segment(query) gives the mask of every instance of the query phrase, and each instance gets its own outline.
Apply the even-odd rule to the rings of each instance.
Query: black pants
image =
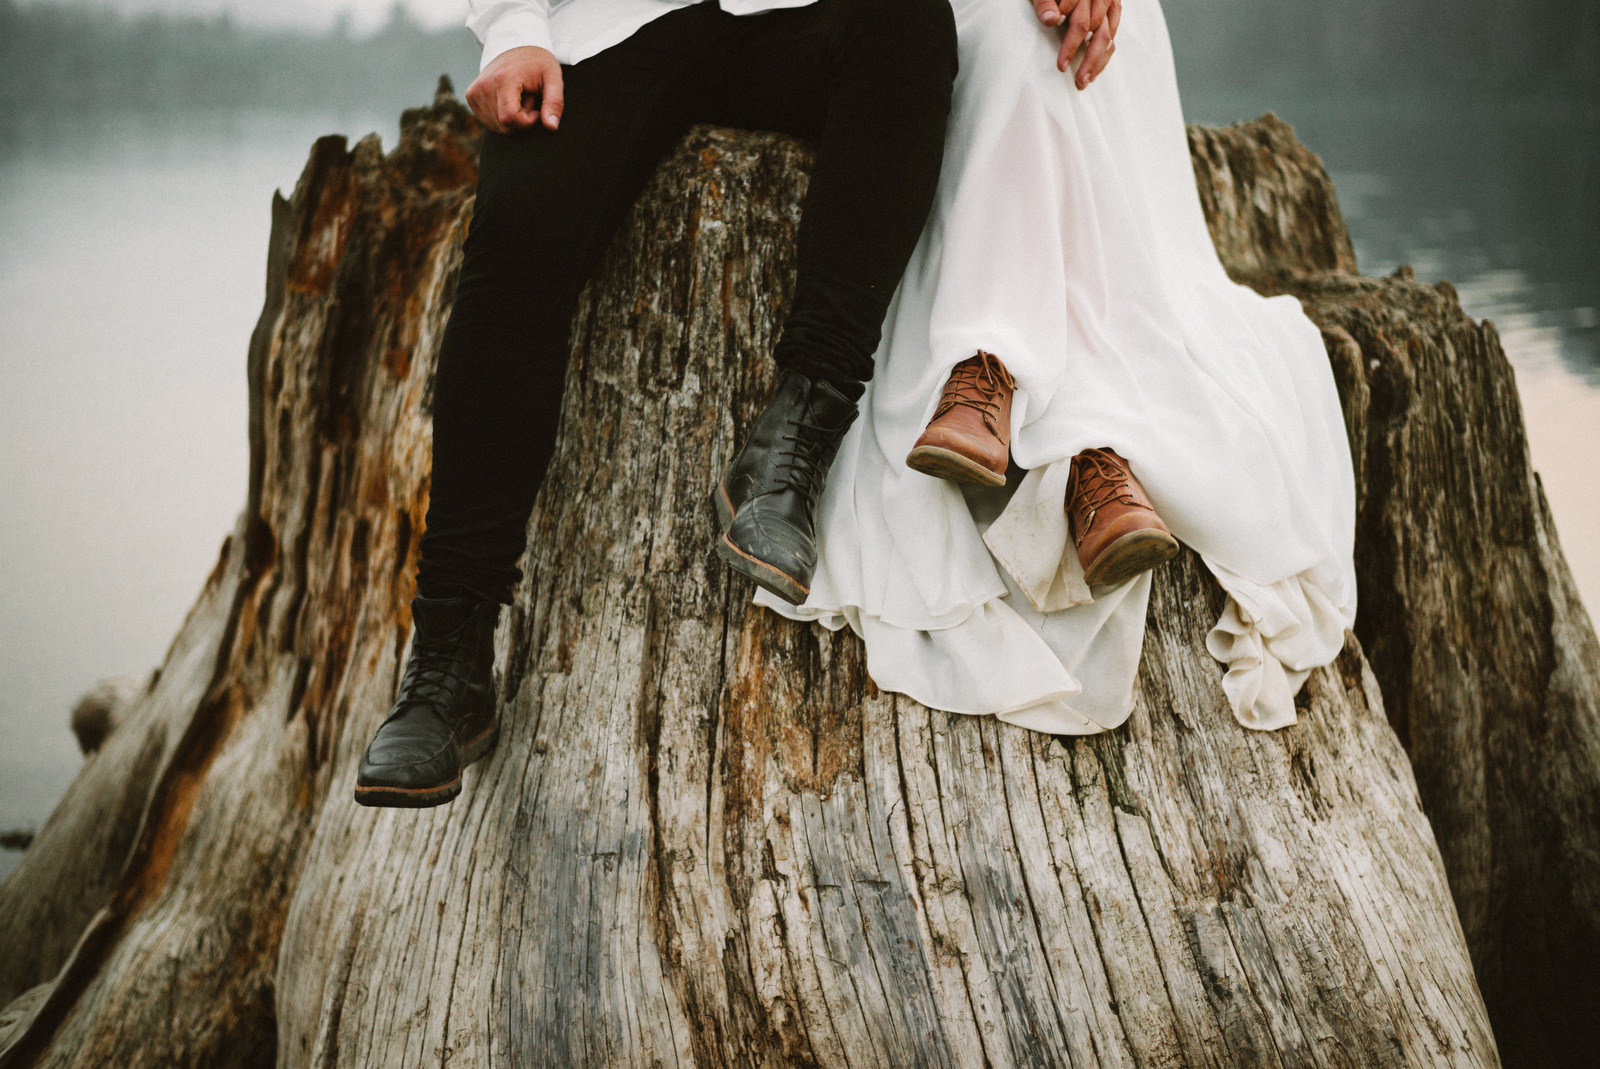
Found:
[[[732,16],[703,2],[659,17],[626,41],[564,70],[565,107],[557,133],[537,127],[507,135],[484,133],[476,200],[454,305],[441,345],[434,396],[432,485],[418,572],[418,591],[431,597],[467,593],[509,604],[525,542],[527,521],[554,447],[574,304],[616,229],[664,154],[697,122],[783,131],[818,140],[818,152],[797,237],[797,275],[793,303],[773,355],[776,364],[835,382],[854,396],[869,377],[887,306],[927,217],[940,165],[956,63],[955,27],[947,0],[819,0],[811,5],[755,15]]]

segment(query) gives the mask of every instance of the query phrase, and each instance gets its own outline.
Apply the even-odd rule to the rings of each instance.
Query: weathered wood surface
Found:
[[[1203,640],[1222,595],[1188,553],[1157,579],[1135,712],[1125,730],[1066,742],[924,708],[870,686],[856,640],[792,624],[749,605],[750,587],[715,564],[704,488],[764,396],[771,331],[791,285],[791,242],[808,159],[782,137],[698,130],[663,168],[579,310],[558,454],[531,528],[527,579],[499,637],[508,731],[454,805],[424,812],[364,811],[349,801],[356,757],[391,699],[408,631],[409,576],[425,502],[431,368],[470,203],[473,132],[460,107],[446,100],[408,118],[397,150],[322,140],[290,202],[276,205],[267,304],[250,353],[252,472],[247,509],[154,686],[95,756],[0,896],[0,1000],[0,1063],[56,1065],[413,1064],[1496,1065],[1495,1048],[1432,833],[1358,641],[1306,684],[1299,726],[1267,735],[1234,724]],[[1199,170],[1213,221],[1247,218],[1264,235],[1333,196],[1315,160],[1263,125],[1197,134],[1225,159],[1278,155],[1270,167]],[[1363,458],[1405,415],[1377,408],[1358,341],[1329,332],[1353,423],[1384,414],[1383,432],[1352,427]],[[1242,278],[1350,266],[1296,254],[1292,242],[1229,261]],[[1319,317],[1402,283],[1317,280]],[[1363,538],[1380,491],[1364,460]],[[108,814],[132,811],[137,831],[112,834]]]
[[[1288,125],[1270,113],[1257,120],[1220,129],[1195,125],[1188,127],[1188,139],[1199,193],[1213,243],[1232,277],[1264,288],[1269,279],[1332,272],[1355,274],[1357,268],[1353,246],[1333,188],[1318,160],[1299,143]]]
[[[1360,435],[1363,492],[1358,523],[1359,635],[1380,683],[1389,717],[1409,752],[1445,864],[1502,1053],[1510,1065],[1588,1067],[1600,1060],[1600,645],[1563,556],[1545,496],[1531,465],[1515,379],[1492,325],[1466,318],[1450,285],[1422,286],[1405,270],[1389,280],[1337,277],[1303,280],[1292,287],[1323,327],[1331,348],[1351,357],[1334,363]]]
[[[1502,1055],[1509,1065],[1589,1067],[1600,1052],[1600,644],[1570,574],[1528,448],[1515,377],[1492,325],[1467,318],[1450,283],[1422,285],[1407,268],[1384,280],[1359,277],[1332,188],[1289,181],[1298,149],[1288,126],[1270,118],[1225,130],[1190,127],[1190,144],[1213,238],[1232,275],[1267,292],[1293,292],[1323,328],[1343,400],[1358,479],[1357,569],[1360,587],[1356,632],[1381,685],[1387,713],[1408,752],[1440,847]]]

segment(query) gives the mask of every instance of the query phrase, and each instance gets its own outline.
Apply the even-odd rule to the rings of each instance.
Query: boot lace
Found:
[[[998,422],[1003,392],[1014,390],[1014,378],[994,354],[979,349],[975,356],[961,362],[954,368],[932,419],[937,420],[958,406],[968,407],[978,411],[986,427],[993,433],[998,434]]]
[[[806,516],[811,519],[831,459],[828,439],[834,429],[810,421],[803,416],[790,419],[790,425],[797,433],[781,435],[782,440],[792,443],[792,448],[774,461],[779,486],[797,491],[806,503]]]
[[[1094,524],[1098,511],[1115,502],[1138,506],[1143,505],[1133,494],[1130,474],[1122,460],[1109,450],[1093,448],[1081,452],[1075,459],[1068,491],[1073,517],[1075,543],[1080,543]]]
[[[410,659],[399,689],[399,699],[446,704],[467,681],[464,659],[458,657],[455,645],[432,641],[414,642]]]

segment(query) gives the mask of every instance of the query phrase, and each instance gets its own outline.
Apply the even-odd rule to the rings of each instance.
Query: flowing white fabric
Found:
[[[879,685],[945,711],[987,715],[1048,733],[1089,734],[1118,726],[1130,713],[1152,580],[1150,572],[1113,587],[1086,587],[1062,506],[1070,458],[1085,447],[1112,447],[1127,459],[1174,536],[1195,549],[1229,595],[1224,612],[1206,639],[1210,653],[1227,666],[1222,686],[1240,723],[1267,730],[1295,722],[1293,696],[1311,669],[1334,659],[1355,614],[1353,473],[1335,385],[1320,334],[1291,296],[1265,298],[1227,279],[1208,235],[1191,168],[1166,26],[1157,0],[1127,0],[1114,59],[1086,92],[1053,68],[1059,35],[1039,25],[1027,0],[954,0],[960,38],[960,73],[941,182],[932,216],[890,309],[861,415],[843,442],[818,510],[820,559],[808,600],[798,608],[760,591],[756,602],[791,617],[853,628],[865,639],[869,673]],[[996,353],[1015,376],[1012,456],[1028,475],[1008,490],[968,490],[906,468],[904,458],[932,413],[951,368],[981,348]]]

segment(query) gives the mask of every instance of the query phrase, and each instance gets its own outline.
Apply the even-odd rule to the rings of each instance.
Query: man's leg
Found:
[[[854,398],[870,376],[885,313],[928,217],[940,169],[957,63],[956,28],[948,0],[820,0],[809,6],[736,19],[733,33],[724,34],[712,107],[714,122],[794,133],[817,140],[818,150],[798,232],[796,291],[773,357],[776,363],[827,380]]]
[[[713,121],[792,132],[818,140],[817,156],[798,234],[796,292],[773,356],[781,372],[773,401],[757,420],[749,440],[713,490],[713,501],[725,527],[716,551],[731,566],[791,603],[805,600],[816,559],[813,517],[827,469],[852,420],[880,338],[884,316],[931,209],[941,163],[957,60],[955,22],[946,0],[819,0],[807,7],[725,20],[706,107]]]
[[[568,352],[568,328],[576,299],[611,237],[659,160],[686,128],[678,86],[683,58],[670,42],[692,31],[697,12],[687,9],[657,20],[630,40],[565,70],[566,106],[558,132],[535,128],[508,135],[484,133],[474,218],[467,238],[455,301],[441,345],[434,396],[432,483],[416,584],[421,594],[466,593],[509,604],[526,538],[526,522],[553,450]]]
[[[365,752],[358,771],[355,799],[367,805],[426,806],[446,802],[459,793],[461,768],[490,749],[498,733],[498,703],[492,680],[493,636],[502,603],[509,603],[532,505],[553,449],[568,353],[568,325],[579,292],[660,156],[682,135],[686,120],[681,89],[693,42],[704,38],[707,12],[685,9],[656,21],[627,42],[564,70],[566,105],[558,132],[538,127],[507,135],[484,133],[476,201],[453,308],[441,345],[433,402],[433,463],[430,502],[419,562],[412,647],[394,705]]]

